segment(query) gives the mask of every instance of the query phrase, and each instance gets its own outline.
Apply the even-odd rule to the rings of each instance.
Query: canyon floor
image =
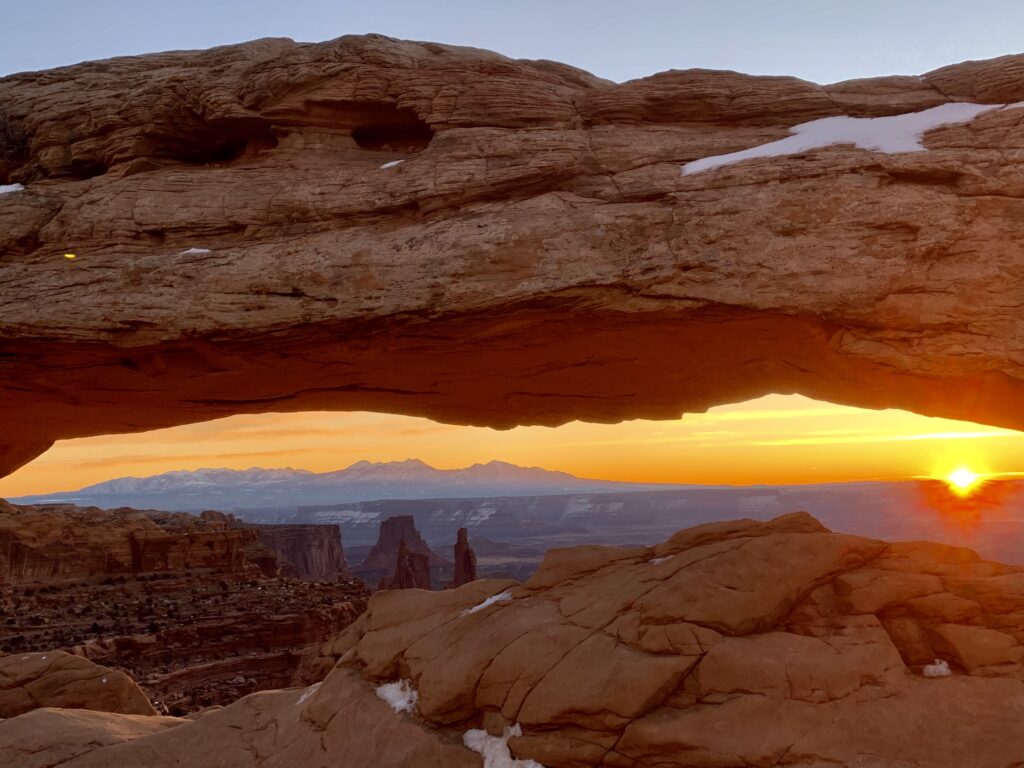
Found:
[[[177,766],[202,760],[216,766],[452,766],[508,765],[555,768],[662,766],[870,766],[1007,768],[1024,758],[1024,737],[1018,726],[1024,714],[1024,568],[985,561],[968,549],[924,542],[892,543],[830,532],[809,515],[798,513],[763,522],[742,519],[681,530],[663,543],[646,547],[585,546],[551,550],[527,582],[486,579],[446,591],[390,590],[375,592],[364,615],[318,652],[327,676],[314,685],[260,692],[190,718],[49,708],[44,693],[68,697],[46,667],[65,663],[31,654],[0,659],[0,670],[26,667],[0,697],[31,687],[38,708],[0,722],[0,763],[18,768],[110,766]]]
[[[0,652],[8,654],[45,653],[62,650],[123,671],[135,678],[158,712],[180,715],[231,702],[254,691],[314,681],[323,670],[308,665],[320,643],[336,635],[364,611],[369,591],[346,573],[337,527],[325,526],[247,527],[218,512],[200,517],[170,513],[71,507],[18,507],[0,502]],[[334,573],[332,580],[297,577],[299,569],[313,565]],[[282,537],[298,567],[261,542],[281,543]],[[324,532],[333,538],[333,547],[324,547]],[[335,557],[310,563],[325,552]]]

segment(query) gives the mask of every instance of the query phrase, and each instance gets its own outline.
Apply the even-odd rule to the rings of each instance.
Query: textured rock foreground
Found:
[[[52,707],[67,709],[85,709],[131,715],[155,715],[156,711],[136,683],[123,672],[106,668],[81,657],[58,651],[43,653],[32,653],[0,657],[0,718],[10,718],[39,708]]]
[[[41,709],[0,723],[0,763],[25,768],[40,766],[165,766],[194,764],[197,756],[218,766],[480,766],[481,758],[461,745],[466,731],[483,727],[496,735],[518,722],[523,734],[508,741],[513,755],[554,768],[661,766],[699,767],[807,765],[1004,768],[1024,760],[1024,667],[1024,569],[982,561],[969,550],[927,543],[887,543],[828,532],[807,515],[796,514],[765,523],[738,521],[687,529],[653,548],[581,547],[550,551],[541,569],[526,583],[479,581],[448,592],[377,592],[366,614],[323,652],[339,662],[321,684],[305,689],[258,693],[165,732],[123,734],[136,721],[109,714],[91,741],[115,746],[66,747],[79,714]],[[408,679],[419,694],[408,713],[396,712],[375,693],[375,686]],[[78,757],[46,763],[46,746],[59,742]],[[924,676],[937,657],[950,669],[947,676]]]
[[[23,183],[26,189],[0,195],[0,473],[9,472],[59,438],[148,429],[245,412],[334,409],[390,411],[489,426],[668,417],[770,392],[792,392],[869,407],[889,406],[1021,428],[1021,323],[1024,132],[1020,108],[988,111],[969,123],[938,128],[922,137],[927,151],[892,155],[839,145],[682,176],[681,164],[781,140],[792,126],[824,116],[894,116],[952,102],[1014,103],[1024,100],[1024,59],[1018,56],[951,66],[920,77],[890,77],[821,86],[791,78],[675,70],[617,86],[563,64],[511,60],[485,51],[367,36],[309,45],[275,38],[205,51],[117,59],[0,79],[0,112],[10,127],[0,145],[0,184]]]

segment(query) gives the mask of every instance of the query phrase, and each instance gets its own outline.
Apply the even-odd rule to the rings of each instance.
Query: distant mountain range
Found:
[[[345,469],[321,473],[298,469],[207,469],[173,471],[148,477],[124,477],[103,482],[74,491],[18,497],[9,501],[24,504],[51,502],[110,508],[126,506],[136,508],[194,512],[209,509],[236,511],[251,509],[285,509],[299,506],[361,501],[438,498],[475,498],[485,496],[521,496],[580,492],[591,493],[683,489],[693,487],[684,485],[631,483],[578,478],[567,473],[495,461],[452,470],[437,469],[417,459],[377,463],[360,461]]]

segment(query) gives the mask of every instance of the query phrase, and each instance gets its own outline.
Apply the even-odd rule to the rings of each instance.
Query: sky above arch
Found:
[[[1020,52],[1024,47],[1024,3],[1007,0],[859,0],[850,3],[837,0],[541,0],[445,0],[431,3],[420,0],[248,0],[244,2],[215,0],[1,0],[0,15],[0,75],[65,65],[85,60],[166,50],[202,48],[271,36],[314,42],[354,33],[376,32],[396,37],[489,48],[517,58],[545,58],[564,61],[618,82],[671,68],[705,67],[761,74],[790,74],[821,83],[886,74],[918,74],[950,63]]]
[[[917,74],[967,59],[983,59],[1024,50],[1024,3],[1018,1],[782,0],[615,0],[445,0],[431,4],[420,0],[288,0],[173,0],[0,0],[0,75],[72,64],[79,61],[167,50],[204,48],[272,36],[314,41],[367,32],[492,49],[513,57],[557,59],[619,82],[671,68],[703,67],[763,74],[787,74],[822,83],[889,74]],[[246,416],[132,436],[112,436],[63,441],[44,456],[0,482],[0,497],[71,489],[113,477],[202,467],[299,466],[320,471],[339,468],[360,459],[391,460],[418,457],[444,469],[496,458],[608,479],[718,483],[811,482],[906,477],[941,472],[965,462],[991,472],[1019,472],[1024,434],[976,425],[932,419],[897,411],[866,412],[797,397],[771,396],[673,422],[629,422],[619,425],[571,424],[558,429],[524,428],[501,433],[380,414],[274,414]]]

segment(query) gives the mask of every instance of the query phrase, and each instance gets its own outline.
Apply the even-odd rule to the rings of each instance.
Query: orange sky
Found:
[[[566,471],[584,477],[623,480],[719,484],[790,483],[901,478],[947,472],[962,464],[986,473],[1016,473],[1024,468],[1024,433],[969,423],[924,417],[897,410],[872,411],[814,401],[800,396],[771,395],[753,401],[720,407],[676,421],[632,421],[609,426],[575,422],[558,428],[523,427],[505,431],[437,424],[426,419],[371,413],[310,413],[243,416],[135,435],[106,436],[63,441],[35,461],[0,482],[0,497],[70,490],[115,477],[205,467],[293,467],[321,471],[342,468],[362,459],[381,461],[419,458],[439,468],[453,468],[493,459]]]

